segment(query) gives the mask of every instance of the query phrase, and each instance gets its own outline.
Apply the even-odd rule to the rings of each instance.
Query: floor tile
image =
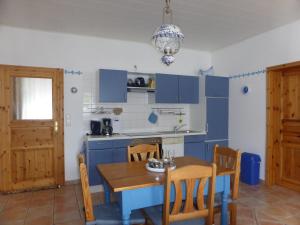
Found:
[[[85,224],[83,220],[73,220],[69,221],[61,223],[55,223],[55,225],[84,225]]]
[[[41,216],[33,218],[27,219],[25,221],[25,225],[53,225],[53,217],[52,215],[50,216]]]
[[[12,224],[16,223],[17,224],[21,222],[25,223],[24,222],[25,218],[27,214],[28,209],[20,206],[16,206],[16,207],[9,208],[5,208],[0,214],[0,225],[7,224]]]
[[[58,212],[54,214],[54,223],[61,223],[68,222],[74,220],[81,220],[81,218],[80,214],[79,209],[69,209],[67,210],[63,210],[65,211]]]
[[[0,225],[37,225],[80,225],[84,224],[84,219],[83,202],[81,190],[81,186],[77,184],[63,187],[59,189],[53,189],[5,195],[0,195]],[[241,182],[239,198],[237,201],[237,225],[300,225],[300,193],[295,192],[281,187],[275,186],[270,188],[263,185],[249,186]],[[93,193],[92,196],[93,203],[96,205],[104,202],[104,197],[103,193]],[[220,213],[215,216],[215,225],[220,225]]]

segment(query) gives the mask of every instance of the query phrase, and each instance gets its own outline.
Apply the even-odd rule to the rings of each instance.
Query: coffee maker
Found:
[[[110,118],[103,118],[102,121],[103,127],[102,131],[102,135],[108,136],[112,135],[113,132],[112,123]]]
[[[90,122],[91,135],[101,135],[101,123],[102,122],[93,120],[91,121]]]

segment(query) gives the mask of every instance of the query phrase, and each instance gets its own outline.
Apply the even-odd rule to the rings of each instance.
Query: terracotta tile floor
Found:
[[[0,194],[0,225],[54,225],[79,225],[83,224],[84,216],[82,209],[82,205],[81,189],[79,185],[69,185],[62,188],[6,195]],[[300,193],[279,187],[268,188],[262,185],[253,187],[242,184],[240,186],[240,197],[238,201],[238,215],[237,220],[239,225],[300,225]],[[94,193],[93,198],[94,204],[99,204],[103,199],[103,195],[99,193]],[[219,221],[220,215],[216,215],[215,222],[218,225]]]

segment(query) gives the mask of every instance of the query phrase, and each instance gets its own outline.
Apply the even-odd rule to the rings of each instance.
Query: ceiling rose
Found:
[[[175,54],[179,51],[183,41],[184,37],[184,36],[179,27],[173,24],[173,17],[172,10],[170,6],[170,0],[165,0],[166,4],[166,5],[163,10],[163,24],[157,28],[153,35],[152,36],[152,42],[156,49],[157,49],[164,54],[161,59],[162,63],[163,63],[169,66],[169,65],[173,63],[175,59],[174,54]],[[170,23],[166,23],[165,20],[166,16],[170,16]]]

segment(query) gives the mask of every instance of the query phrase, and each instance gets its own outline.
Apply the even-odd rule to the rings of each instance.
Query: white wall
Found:
[[[138,43],[107,39],[58,33],[54,33],[0,26],[0,64],[8,64],[32,66],[57,67],[68,69],[81,70],[84,74],[80,76],[75,76],[65,75],[65,114],[69,114],[71,118],[71,126],[65,126],[65,164],[66,180],[78,179],[76,158],[77,152],[81,149],[83,138],[85,131],[83,115],[83,99],[85,91],[93,88],[93,82],[99,68],[107,68],[122,69],[133,71],[133,66],[137,64],[139,72],[157,72],[181,74],[195,75],[200,68],[208,68],[211,64],[211,55],[207,52],[194,51],[186,49],[182,49],[176,57],[176,62],[168,68],[160,63],[160,54],[150,45]],[[76,86],[79,90],[77,94],[71,94],[69,90],[72,86]]]
[[[293,23],[256,36],[239,43],[214,52],[213,51],[212,60],[217,75],[232,75],[246,72],[250,72],[265,68],[269,66],[281,64],[300,60],[300,20]],[[264,75],[252,77],[235,79],[230,79],[230,95],[229,118],[229,130],[230,146],[249,152],[259,153],[263,160],[260,176],[263,180],[265,173],[265,155],[266,133],[266,77]],[[241,95],[241,89],[243,85],[247,85],[253,90],[246,96]]]

